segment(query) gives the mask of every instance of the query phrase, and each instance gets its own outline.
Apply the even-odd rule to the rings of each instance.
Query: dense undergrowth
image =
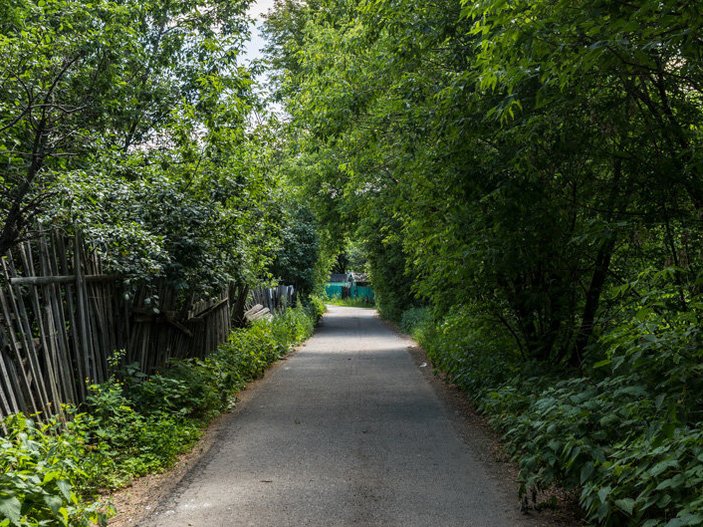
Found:
[[[589,371],[569,374],[543,363],[525,362],[508,338],[469,309],[457,309],[438,319],[427,309],[417,308],[406,311],[400,324],[424,346],[435,367],[449,374],[453,382],[466,391],[496,429],[502,433],[508,450],[519,464],[524,502],[538,499],[539,491],[555,485],[580,492],[580,504],[589,522],[610,526],[676,527],[703,524],[703,382],[701,362],[702,330],[696,321],[699,307],[691,306],[692,311],[677,317],[660,318],[654,311],[638,311],[628,324],[619,325],[599,339],[600,352],[605,358]]]
[[[131,366],[123,367],[106,384],[90,386],[91,394],[84,408],[65,407],[66,422],[54,418],[46,425],[28,416],[16,415],[6,420],[7,433],[0,440],[0,527],[71,526],[105,525],[112,511],[110,506],[99,501],[99,494],[124,486],[136,477],[166,469],[196,442],[207,423],[234,403],[234,397],[248,382],[261,376],[268,366],[288,352],[291,346],[309,337],[324,308],[320,301],[312,301],[309,306],[293,308],[269,321],[257,321],[250,328],[233,330],[228,341],[207,358],[177,361],[164,371],[148,376]]]

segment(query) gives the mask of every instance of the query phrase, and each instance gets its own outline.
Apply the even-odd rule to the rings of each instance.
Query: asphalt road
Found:
[[[256,386],[233,418],[228,420],[213,448],[146,522],[142,527],[265,527],[334,526],[439,527],[467,526],[506,527],[520,524],[514,488],[505,491],[486,466],[462,439],[445,406],[406,349],[413,342],[398,336],[379,320],[374,310],[331,307],[315,336],[302,349],[277,365],[264,381]]]

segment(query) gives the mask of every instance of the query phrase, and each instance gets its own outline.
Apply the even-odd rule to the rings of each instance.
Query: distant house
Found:
[[[354,273],[332,273],[330,276],[329,283],[349,284],[354,283]]]
[[[369,279],[367,275],[362,273],[353,273],[353,285],[351,291],[351,296],[357,298],[364,298],[369,303],[374,303],[374,293]]]
[[[361,273],[351,272],[354,284],[360,286],[366,286],[370,285],[370,281],[367,275],[363,273]]]
[[[339,297],[344,298],[349,297],[351,293],[351,289],[354,284],[354,278],[352,273],[332,273],[325,287],[326,294],[330,298]]]
[[[368,278],[365,274],[357,273],[332,273],[325,287],[326,294],[330,298],[364,298],[369,303],[373,303],[374,299],[374,293]]]

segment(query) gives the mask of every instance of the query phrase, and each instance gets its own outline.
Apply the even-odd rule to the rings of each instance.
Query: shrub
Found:
[[[516,374],[518,353],[512,340],[496,329],[495,324],[483,317],[478,315],[468,307],[458,307],[438,321],[434,321],[427,310],[415,308],[407,311],[401,323],[410,328],[413,335],[425,349],[434,366],[450,375],[452,381],[467,391],[475,398],[479,398],[482,393],[504,383]]]
[[[316,324],[326,311],[326,307],[324,301],[320,297],[316,296],[311,296],[308,301],[307,306],[309,317],[310,315],[313,320]]]
[[[43,525],[57,525],[69,527],[85,527],[96,524],[102,526],[107,525],[108,508],[101,503],[90,501],[81,501],[75,491],[73,481],[82,478],[81,463],[86,456],[90,457],[84,438],[76,433],[55,434],[60,422],[53,420],[43,426],[20,414],[6,419],[7,434],[0,438],[0,526],[37,527]]]
[[[484,406],[492,416],[492,422],[503,431],[508,447],[519,462],[523,495],[555,484],[581,490],[580,502],[589,520],[599,525],[615,526],[626,525],[669,526],[703,524],[703,449],[701,428],[675,427],[663,398],[652,398],[648,389],[637,376],[613,376],[597,382],[587,378],[579,378],[557,382],[530,396],[530,391],[522,388],[504,387],[492,393],[492,401]]]
[[[424,328],[433,323],[432,319],[430,309],[426,307],[413,307],[403,312],[400,319],[400,327],[404,332],[414,336],[416,332],[420,331]]]
[[[164,469],[171,465],[181,453],[196,441],[199,436],[199,428],[197,424],[184,419],[182,415],[161,411],[143,412],[135,410],[137,406],[124,394],[123,385],[113,380],[107,383],[91,386],[91,393],[87,401],[87,413],[73,423],[73,431],[77,431],[84,437],[97,456],[85,463],[86,479],[82,486],[87,494],[102,489],[112,489],[125,485],[133,478]]]
[[[604,525],[619,525],[623,523],[646,527],[664,527],[697,526],[703,525],[703,431],[682,426],[669,434],[646,433],[615,445],[608,459],[600,466],[596,476],[585,482],[581,495],[581,503],[589,518]]]

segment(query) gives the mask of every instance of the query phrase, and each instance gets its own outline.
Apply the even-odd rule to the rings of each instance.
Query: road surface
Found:
[[[371,309],[331,307],[315,336],[299,351],[277,365],[262,383],[257,385],[232,419],[227,420],[213,448],[141,527],[301,527],[374,526],[393,527],[511,527],[521,524],[513,485],[506,491],[461,438],[445,406],[408,352],[412,342],[389,329]]]

